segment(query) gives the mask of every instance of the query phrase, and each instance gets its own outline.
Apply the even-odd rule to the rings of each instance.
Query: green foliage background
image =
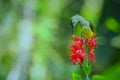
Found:
[[[72,76],[71,78],[73,72],[77,72],[79,74],[80,70],[78,65],[74,66],[70,64],[69,57],[69,53],[68,44],[71,43],[72,29],[70,23],[70,19],[73,15],[78,14],[91,21],[95,27],[96,32],[97,34],[99,46],[96,50],[96,63],[92,65],[93,70],[90,76],[90,77],[95,74],[102,80],[102,78],[110,80],[117,80],[120,78],[119,73],[120,75],[120,0],[0,0],[0,80],[72,80]],[[95,76],[94,79],[96,79],[97,76]]]

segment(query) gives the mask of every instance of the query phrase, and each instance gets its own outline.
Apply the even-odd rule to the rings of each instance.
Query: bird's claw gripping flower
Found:
[[[95,59],[96,55],[95,56],[94,50],[97,46],[97,43],[95,41],[95,35],[94,35],[89,39],[88,40],[84,38],[78,37],[77,37],[74,35],[72,36],[73,40],[73,44],[71,45],[69,45],[69,49],[71,50],[70,56],[70,60],[72,64],[76,65],[76,63],[81,64],[82,64],[82,63],[86,57],[86,55],[84,47],[86,44],[88,51],[88,57],[90,61],[91,59],[93,63],[95,63]]]

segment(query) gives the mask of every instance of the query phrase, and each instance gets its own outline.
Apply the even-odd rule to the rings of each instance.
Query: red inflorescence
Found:
[[[70,45],[69,46],[69,47],[71,51],[70,56],[70,60],[72,64],[76,65],[76,63],[81,64],[82,64],[82,63],[86,56],[84,49],[84,45],[87,45],[88,51],[88,57],[90,61],[91,59],[93,63],[95,63],[95,59],[96,55],[95,56],[94,50],[97,46],[97,43],[95,41],[95,35],[94,35],[88,40],[84,39],[86,38],[81,38],[75,36],[75,35],[71,36],[73,37],[73,40],[74,44]]]
[[[87,47],[88,45],[88,50],[90,51],[95,48],[97,47],[97,43],[95,41],[95,35],[93,35],[88,41]]]
[[[89,56],[89,60],[92,60],[93,63],[95,63],[95,59],[96,55],[94,52],[94,50],[97,46],[97,43],[95,41],[95,35],[93,35],[88,41],[87,45],[88,49],[89,54],[88,52]]]
[[[75,65],[76,63],[81,64],[82,64],[82,63],[85,58],[86,54],[84,52],[84,45],[85,39],[76,37],[74,34],[73,37],[74,44],[69,46],[70,50],[71,48],[70,59],[71,63]]]
[[[93,51],[94,50],[90,51],[88,57],[90,61],[91,59],[93,63],[95,63],[95,59],[96,55]]]

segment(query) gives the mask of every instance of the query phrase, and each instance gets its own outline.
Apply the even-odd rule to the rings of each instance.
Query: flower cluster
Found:
[[[69,45],[69,47],[71,51],[70,55],[70,59],[71,63],[75,65],[76,63],[81,64],[82,64],[83,60],[84,60],[86,55],[84,51],[84,47],[85,39],[83,38],[79,38],[74,35],[73,34],[73,38],[74,44],[73,45]]]
[[[93,35],[88,41],[87,46],[88,48],[89,60],[91,59],[93,63],[95,63],[95,59],[96,55],[94,52],[94,50],[97,46],[97,43],[95,41],[95,35]]]
[[[76,65],[76,63],[81,64],[82,64],[82,63],[86,57],[86,55],[84,47],[86,45],[88,49],[88,56],[89,60],[92,60],[93,64],[95,62],[95,58],[96,56],[94,52],[94,50],[97,46],[96,42],[95,41],[95,35],[94,35],[88,40],[84,38],[76,37],[75,35],[71,36],[73,37],[73,43],[75,44],[69,45],[69,47],[71,51],[70,56],[70,60],[72,64]]]

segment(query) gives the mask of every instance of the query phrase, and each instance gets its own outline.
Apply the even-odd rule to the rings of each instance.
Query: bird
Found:
[[[88,39],[94,35],[95,33],[93,26],[91,22],[85,19],[81,16],[77,14],[75,15],[71,18],[70,24],[71,23],[73,35],[74,33],[75,35],[80,37],[83,36],[87,39]]]

